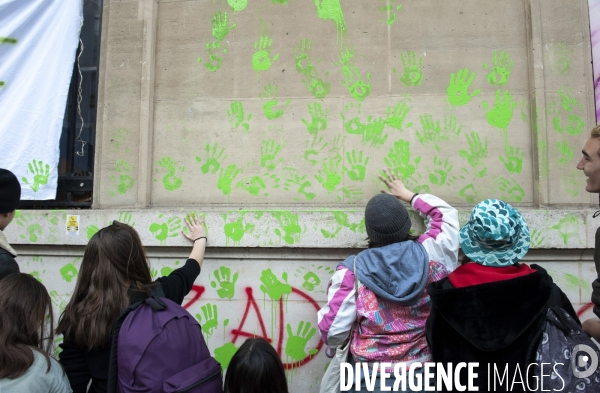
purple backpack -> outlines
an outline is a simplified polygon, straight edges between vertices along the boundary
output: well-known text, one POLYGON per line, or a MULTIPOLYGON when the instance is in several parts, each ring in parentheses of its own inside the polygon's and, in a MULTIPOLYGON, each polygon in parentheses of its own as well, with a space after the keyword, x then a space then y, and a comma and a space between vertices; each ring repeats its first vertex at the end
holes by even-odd
POLYGON ((135 392, 158 393, 222 393, 222 366, 211 356, 203 337, 200 325, 182 306, 164 297, 164 293, 159 284, 149 298, 144 301, 136 303, 127 308, 119 317, 113 328, 108 383, 108 393, 131 393, 135 392))

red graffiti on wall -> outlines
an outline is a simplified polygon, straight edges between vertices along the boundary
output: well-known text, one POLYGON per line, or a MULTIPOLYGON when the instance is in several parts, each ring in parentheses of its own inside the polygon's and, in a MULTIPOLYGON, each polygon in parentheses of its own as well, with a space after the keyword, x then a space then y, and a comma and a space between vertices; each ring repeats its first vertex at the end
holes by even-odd
MULTIPOLYGON (((237 328, 231 331, 233 336, 231 342, 235 344, 239 337, 260 337, 265 339, 275 347, 278 354, 281 358, 283 351, 283 342, 285 330, 284 311, 283 297, 279 299, 278 328, 277 341, 275 346, 273 340, 268 334, 266 330, 263 317, 254 297, 253 292, 251 287, 246 287, 245 290, 247 296, 246 305, 243 315, 237 328), (254 312, 259 323, 260 330, 260 334, 244 330, 244 325, 251 309, 254 312)), ((301 360, 293 362, 284 362, 283 365, 286 370, 301 366, 307 363, 321 350, 323 344, 320 339, 315 349, 317 353, 307 356, 301 360)), ((192 298, 182 306, 187 309, 197 302, 201 297, 205 290, 204 286, 193 285, 191 292, 192 298)), ((296 288, 292 287, 292 292, 305 300, 314 307, 315 311, 319 311, 320 307, 316 301, 310 296, 304 292, 296 288)))
POLYGON ((592 308, 593 308, 594 304, 590 302, 582 306, 576 313, 577 316, 580 317, 588 310, 592 308))

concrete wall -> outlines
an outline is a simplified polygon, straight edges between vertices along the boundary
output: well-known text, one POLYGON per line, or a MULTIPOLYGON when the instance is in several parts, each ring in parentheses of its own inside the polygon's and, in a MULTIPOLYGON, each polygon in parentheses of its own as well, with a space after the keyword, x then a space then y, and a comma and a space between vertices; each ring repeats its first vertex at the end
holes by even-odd
MULTIPOLYGON (((325 302, 325 286, 336 263, 365 244, 362 214, 366 201, 382 187, 376 175, 384 165, 398 169, 415 191, 436 193, 458 207, 463 223, 474 203, 489 196, 506 199, 523 211, 532 232, 532 249, 525 262, 541 262, 585 315, 594 273, 590 250, 597 224, 590 219, 598 200, 584 191, 585 177, 574 168, 590 128, 595 124, 587 2, 550 0, 468 1, 249 0, 131 1, 104 0, 100 90, 97 128, 94 209, 87 211, 23 212, 8 229, 9 240, 18 245, 24 270, 36 272, 53 293, 58 308, 70 295, 84 246, 93 232, 114 219, 134 223, 148 249, 155 272, 167 273, 184 261, 190 245, 179 233, 185 212, 204 212, 209 232, 207 261, 187 306, 204 323, 210 348, 223 359, 231 344, 241 344, 243 332, 269 336, 290 369, 289 378, 293 392, 316 392, 326 361, 318 346, 318 334, 311 334, 316 322, 316 305, 325 302), (66 236, 66 214, 81 214, 79 236, 66 236), (220 283, 227 274, 238 279, 230 292, 220 283)), ((414 231, 422 231, 422 224, 414 220, 414 231)))

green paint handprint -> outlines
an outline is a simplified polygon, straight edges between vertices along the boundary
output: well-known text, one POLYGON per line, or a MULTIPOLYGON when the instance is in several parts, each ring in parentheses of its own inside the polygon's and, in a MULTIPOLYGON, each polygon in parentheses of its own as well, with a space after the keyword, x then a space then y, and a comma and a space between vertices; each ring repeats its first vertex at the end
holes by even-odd
POLYGON ((476 190, 473 184, 468 184, 468 185, 462 188, 458 193, 458 195, 466 200, 466 202, 470 203, 474 203, 475 201, 480 199, 476 190))
POLYGON ((532 231, 531 230, 530 239, 530 244, 532 248, 538 248, 543 244, 545 240, 545 236, 543 234, 541 229, 537 228, 532 231))
POLYGON ((566 133, 570 135, 578 135, 582 133, 584 128, 584 121, 581 117, 574 114, 570 114, 569 113, 568 118, 569 123, 568 124, 565 128, 566 133))
POLYGON ((91 225, 87 227, 86 228, 86 236, 88 241, 98 232, 100 228, 97 228, 99 227, 95 225, 91 225))
POLYGON ((342 67, 342 74, 345 76, 342 82, 352 96, 358 101, 362 101, 371 94, 371 85, 368 83, 371 77, 370 73, 366 73, 366 82, 363 82, 360 72, 357 67, 351 65, 351 60, 354 56, 354 52, 346 49, 346 52, 340 55, 340 64, 342 67))
POLYGON ((252 118, 252 114, 250 113, 247 118, 245 116, 242 101, 233 101, 230 106, 231 110, 227 111, 228 118, 233 127, 238 128, 241 124, 247 133, 249 130, 249 122, 252 118))
POLYGON ((572 96, 571 96, 570 92, 566 90, 560 89, 558 93, 560 97, 562 106, 564 110, 564 111, 568 113, 572 111, 575 106, 579 107, 579 109, 583 110, 583 106, 577 102, 579 101, 572 96))
POLYGON ((386 125, 398 130, 401 131, 403 130, 403 124, 406 117, 410 109, 406 103, 407 102, 402 102, 397 104, 394 108, 393 112, 391 114, 391 105, 387 109, 387 115, 385 121, 386 125))
POLYGON ((262 283, 260 289, 263 293, 267 294, 271 299, 277 301, 281 299, 284 294, 289 295, 292 290, 291 286, 287 282, 288 275, 285 271, 282 275, 283 282, 279 280, 270 268, 262 271, 261 274, 260 280, 262 283))
POLYGON ((500 177, 498 182, 499 190, 502 194, 500 198, 510 202, 520 202, 525 195, 525 193, 520 185, 513 179, 509 180, 503 177, 500 177))
POLYGON ((432 143, 435 150, 440 150, 440 142, 449 140, 447 136, 442 134, 440 123, 439 121, 435 122, 430 114, 425 114, 420 116, 420 120, 422 127, 422 133, 417 130, 417 137, 420 143, 424 146, 429 143, 432 143))
POLYGON ((226 244, 228 244, 230 239, 233 241, 234 245, 238 245, 246 232, 251 232, 254 230, 255 226, 249 223, 244 225, 243 219, 243 215, 234 221, 227 221, 227 215, 223 215, 226 222, 224 226, 224 231, 226 238, 226 244))
POLYGON ((252 176, 254 177, 244 179, 237 183, 235 186, 241 188, 249 193, 254 196, 258 196, 262 190, 266 190, 266 185, 263 179, 259 176, 252 176))
POLYGON ((326 129, 327 125, 328 117, 328 110, 323 111, 321 104, 317 102, 314 102, 312 108, 310 104, 307 105, 311 119, 310 124, 307 119, 301 119, 306 126, 309 134, 317 136, 318 131, 322 131, 326 129))
POLYGON ((513 62, 510 58, 508 54, 501 50, 499 57, 497 57, 497 51, 494 51, 493 56, 493 64, 492 68, 490 72, 487 76, 487 80, 490 85, 496 85, 501 86, 506 84, 512 70, 513 62))
MULTIPOLYGON (((163 184, 165 189, 169 191, 173 191, 181 187, 182 183, 182 179, 176 176, 177 166, 176 162, 170 157, 166 156, 157 162, 160 167, 167 171, 163 178, 163 184)), ((179 170, 184 171, 185 167, 181 166, 179 170)))
POLYGON ((508 126, 511 120, 512 120, 513 112, 518 102, 512 100, 512 95, 506 90, 501 97, 501 90, 497 90, 494 108, 488 109, 488 104, 485 100, 481 103, 486 112, 486 119, 491 126, 505 130, 508 126))
POLYGON ((131 212, 121 211, 119 213, 118 221, 125 224, 129 225, 129 226, 133 227, 135 226, 135 222, 131 222, 133 221, 133 216, 131 212))
POLYGON ((404 180, 406 180, 416 173, 416 166, 420 161, 421 157, 419 156, 414 159, 414 165, 410 164, 410 145, 408 141, 400 139, 394 143, 388 154, 384 159, 385 164, 393 170, 399 172, 404 180))
POLYGON ((239 12, 246 8, 247 4, 247 0, 227 0, 227 2, 234 12, 239 12))
MULTIPOLYGON (((220 363, 222 368, 225 369, 227 368, 232 358, 235 354, 237 350, 235 344, 229 342, 221 346, 222 347, 215 348, 214 352, 214 356, 216 360, 220 363)), ((232 1, 234 0, 227 0, 232 1)))
POLYGON ((566 43, 562 42, 558 42, 557 44, 552 46, 553 52, 554 60, 553 64, 556 71, 561 75, 567 75, 571 69, 569 56, 573 54, 567 47, 566 43))
POLYGON ((324 81, 320 76, 315 66, 311 62, 309 58, 309 52, 312 47, 312 41, 304 38, 297 47, 294 48, 297 55, 295 58, 295 65, 296 71, 302 73, 304 76, 303 82, 307 88, 315 97, 320 99, 325 97, 330 91, 330 83, 324 81))
POLYGON ((276 157, 280 150, 282 146, 281 144, 274 140, 264 140, 261 147, 261 166, 268 170, 275 170, 276 164, 282 161, 281 158, 276 161, 276 157))
MULTIPOLYGON (((129 166, 129 162, 122 160, 117 160, 115 164, 116 170, 119 174, 119 182, 116 187, 119 194, 125 194, 129 190, 133 188, 134 182, 134 178, 130 174, 132 170, 129 166)), ((111 179, 114 183, 117 181, 114 175, 111 175, 111 179)))
POLYGON ((69 283, 75 278, 76 278, 78 274, 78 270, 74 265, 73 263, 69 263, 60 269, 60 273, 64 280, 69 283))
MULTIPOLYGON (((316 194, 305 190, 313 184, 308 180, 306 175, 301 176, 296 169, 292 168, 285 168, 291 172, 289 177, 284 183, 284 188, 287 192, 292 186, 297 187, 298 194, 302 195, 307 201, 315 198, 316 194)), ((298 200, 298 197, 293 199, 298 200)))
MULTIPOLYGON (((212 34, 215 39, 222 41, 229 32, 229 16, 227 12, 221 12, 219 11, 213 15, 212 24, 212 34)), ((232 30, 235 26, 233 24, 232 30)))
POLYGON ((230 164, 225 170, 221 169, 219 177, 217 184, 217 188, 221 190, 225 196, 231 194, 231 185, 236 176, 241 173, 241 169, 238 169, 235 164, 230 164))
POLYGON ((351 152, 346 152, 347 162, 350 167, 345 167, 346 172, 348 176, 351 180, 360 181, 364 180, 366 171, 366 166, 369 160, 369 157, 365 157, 364 163, 363 160, 363 154, 361 150, 359 153, 357 158, 356 154, 356 150, 352 150, 351 152))
POLYGON ((574 215, 568 214, 559 221, 556 225, 552 226, 552 228, 558 231, 560 236, 563 240, 564 245, 566 246, 570 238, 579 236, 580 231, 584 226, 582 220, 574 215))
MULTIPOLYGON (((204 64, 204 65, 209 71, 214 72, 221 68, 223 62, 223 58, 216 54, 219 51, 221 51, 221 44, 218 40, 214 42, 205 44, 209 58, 204 64)), ((226 53, 226 49, 223 49, 223 53, 226 53)))
POLYGON ((28 173, 33 174, 33 179, 30 184, 30 181, 26 177, 22 177, 22 181, 24 184, 31 185, 31 189, 35 192, 39 191, 40 186, 48 184, 48 179, 50 175, 49 164, 45 164, 40 160, 38 161, 34 160, 28 164, 28 173))
POLYGON ((475 171, 475 175, 482 178, 485 174, 487 169, 486 168, 483 159, 487 156, 488 142, 486 136, 484 140, 486 145, 482 145, 479 134, 475 132, 471 132, 471 134, 467 135, 467 139, 469 146, 469 151, 463 150, 459 150, 459 155, 465 159, 475 171))
POLYGON ((458 123, 456 118, 455 116, 450 114, 451 115, 445 115, 444 118, 444 133, 445 133, 444 137, 448 138, 448 134, 452 134, 459 137, 462 130, 462 123, 458 123))
POLYGON ((380 147, 384 144, 387 139, 388 135, 383 133, 386 122, 381 118, 375 119, 371 121, 371 116, 368 117, 369 122, 364 127, 363 141, 368 142, 374 147, 380 147))
POLYGON ((323 160, 322 167, 323 165, 323 171, 319 170, 318 174, 314 175, 315 179, 328 191, 333 191, 337 185, 341 183, 342 179, 343 168, 341 166, 342 157, 338 155, 336 157, 323 160))
POLYGON ((475 78, 476 75, 474 71, 469 78, 469 68, 465 68, 458 71, 456 77, 454 73, 451 73, 450 82, 447 88, 447 96, 449 104, 456 106, 462 106, 466 104, 474 97, 480 94, 479 88, 469 95, 468 90, 475 78))
POLYGON ((267 36, 262 36, 259 41, 254 43, 255 52, 252 57, 252 64, 255 71, 265 71, 269 69, 274 61, 276 61, 279 55, 274 55, 271 61, 270 52, 272 44, 272 39, 267 36))
POLYGON ((505 157, 500 156, 500 160, 502 161, 506 168, 509 173, 515 173, 519 174, 522 170, 522 165, 524 154, 524 152, 521 152, 519 148, 515 148, 507 145, 505 148, 505 157))
MULTIPOLYGON (((221 161, 228 157, 224 154, 224 148, 221 148, 218 152, 218 144, 215 142, 211 149, 209 142, 206 145, 207 158, 205 162, 201 167, 201 171, 205 174, 211 173, 214 174, 219 170, 221 161)), ((199 163, 201 160, 201 158, 197 156, 196 159, 199 163)))
POLYGON ((321 281, 319 277, 313 272, 308 272, 303 277, 304 281, 302 285, 302 288, 308 291, 314 291, 315 287, 320 284, 321 281))
POLYGON ((564 131, 561 123, 562 121, 561 116, 560 109, 559 105, 557 101, 552 101, 554 102, 549 103, 547 108, 548 112, 548 113, 552 119, 553 128, 555 132, 560 134, 564 131))
POLYGON ((346 24, 341 6, 340 0, 315 0, 315 4, 317 9, 317 14, 319 18, 325 20, 329 19, 335 22, 338 35, 344 33, 346 30, 346 24))
POLYGON ((561 175, 561 179, 567 193, 573 197, 576 197, 579 193, 582 186, 581 172, 573 169, 566 175, 561 175))
POLYGON ((28 213, 23 213, 18 209, 15 214, 14 218, 17 224, 25 229, 28 235, 20 235, 19 237, 24 240, 28 239, 29 242, 37 243, 40 236, 41 237, 43 230, 41 224, 36 222, 33 222, 31 217, 28 213))
POLYGON ((324 142, 323 137, 319 137, 315 136, 312 140, 309 147, 309 141, 306 142, 306 149, 304 153, 304 159, 312 165, 316 165, 320 162, 316 159, 310 158, 313 156, 318 156, 319 153, 323 151, 328 144, 328 142, 324 142))
POLYGON ((290 100, 285 103, 283 109, 273 110, 274 106, 278 105, 278 101, 276 98, 278 90, 277 86, 273 84, 270 84, 264 87, 264 93, 259 94, 262 99, 268 99, 263 105, 263 110, 265 117, 269 120, 279 118, 283 115, 285 107, 289 106, 290 100))
MULTIPOLYGON (((150 231, 155 239, 159 241, 162 246, 166 245, 166 242, 169 237, 177 237, 181 229, 181 221, 178 217, 174 217, 165 221, 157 223, 152 223, 149 228, 150 231)), ((163 213, 158 216, 159 219, 163 217, 163 213)))
MULTIPOLYGON (((305 349, 309 340, 313 337, 316 332, 316 328, 311 328, 310 322, 300 321, 298 325, 296 335, 293 334, 291 325, 287 324, 288 339, 286 343, 285 350, 287 356, 294 360, 303 360, 307 355, 305 349)), ((309 354, 314 354, 318 351, 316 349, 309 351, 309 354)))
MULTIPOLYGON (((405 55, 404 51, 400 54, 404 70, 402 75, 399 78, 400 82, 406 86, 418 86, 421 84, 423 75, 422 74, 423 64, 423 60, 421 56, 419 56, 419 61, 417 64, 416 54, 415 52, 408 50, 405 55)), ((394 70, 396 73, 398 72, 394 70)))
MULTIPOLYGON (((378 11, 381 12, 386 12, 387 16, 386 24, 391 26, 392 25, 393 25, 397 17, 395 12, 393 10, 398 11, 402 8, 402 4, 398 5, 399 6, 394 6, 393 3, 395 0, 390 0, 390 4, 389 5, 385 5, 379 8, 378 11)), ((387 3, 387 0, 383 0, 384 3, 387 3)))
POLYGON ((218 296, 222 299, 232 299, 235 294, 235 284, 238 279, 238 272, 234 273, 233 277, 231 277, 231 270, 223 265, 219 270, 215 270, 214 274, 216 281, 211 281, 212 288, 217 288, 217 283, 218 281, 219 288, 217 291, 218 296))
MULTIPOLYGON (((300 235, 302 230, 298 222, 299 220, 298 214, 295 214, 288 211, 280 211, 278 212, 274 212, 273 215, 278 221, 281 228, 276 228, 274 231, 276 235, 283 238, 285 242, 291 245, 300 240, 300 235)), ((288 274, 284 273, 284 278, 287 279, 287 275, 288 274)))
POLYGON ((451 171, 453 166, 449 163, 447 157, 445 161, 435 156, 434 157, 434 170, 429 173, 429 180, 433 185, 437 185, 442 186, 446 183, 448 176, 449 172, 451 171))
MULTIPOLYGON (((201 307, 204 318, 204 322, 201 327, 203 332, 207 333, 207 338, 210 338, 218 325, 218 313, 217 306, 209 303, 201 307)), ((196 314, 196 317, 200 323, 202 319, 200 314, 196 314)))

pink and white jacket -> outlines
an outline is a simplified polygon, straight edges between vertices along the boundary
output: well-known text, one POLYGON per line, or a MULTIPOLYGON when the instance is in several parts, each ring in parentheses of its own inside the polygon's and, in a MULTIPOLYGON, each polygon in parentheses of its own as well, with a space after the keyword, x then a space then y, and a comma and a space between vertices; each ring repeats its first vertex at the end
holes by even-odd
POLYGON ((407 241, 379 248, 362 251, 356 258, 358 276, 364 278, 373 288, 367 287, 358 279, 358 301, 355 300, 354 273, 351 269, 354 257, 349 258, 338 266, 328 285, 328 302, 318 313, 318 324, 323 342, 333 349, 345 342, 354 322, 358 320, 351 346, 351 351, 356 361, 371 362, 411 363, 429 361, 431 357, 425 335, 425 323, 431 308, 431 302, 425 288, 429 283, 443 278, 456 268, 458 255, 458 212, 441 199, 427 193, 414 198, 411 206, 424 219, 426 230, 415 242, 407 241), (373 284, 372 276, 378 276, 374 279, 382 284, 373 284), (382 291, 383 286, 385 298, 376 294, 382 291), (410 276, 404 271, 414 269, 410 276), (423 258, 416 258, 420 250, 423 258), (408 295, 411 301, 402 301, 408 295))

